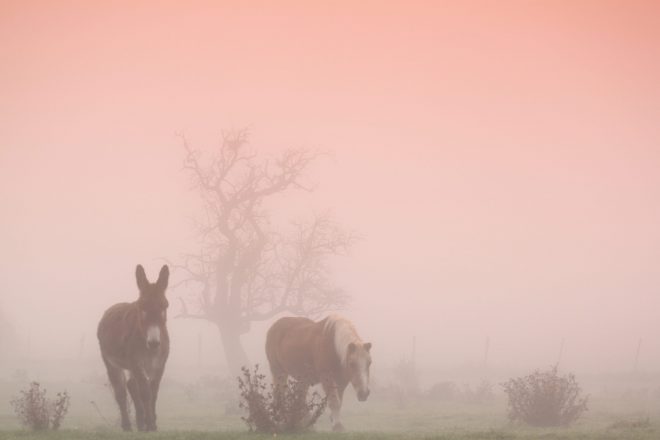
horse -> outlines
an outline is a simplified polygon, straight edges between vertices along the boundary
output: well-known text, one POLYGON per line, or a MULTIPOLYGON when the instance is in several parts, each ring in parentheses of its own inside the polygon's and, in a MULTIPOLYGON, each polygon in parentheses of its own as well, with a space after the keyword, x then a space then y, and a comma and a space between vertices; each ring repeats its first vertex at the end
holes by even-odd
POLYGON ((369 374, 371 362, 371 343, 362 341, 352 323, 346 319, 335 314, 317 322, 301 317, 285 317, 278 320, 268 329, 265 349, 273 380, 275 397, 281 396, 281 388, 286 385, 289 376, 308 385, 321 384, 326 395, 334 431, 345 430, 340 420, 340 411, 345 390, 350 382, 356 392, 359 401, 365 401, 369 395, 369 374))
POLYGON ((166 325, 168 302, 165 295, 169 277, 169 270, 167 264, 161 268, 158 279, 155 283, 149 283, 143 267, 139 264, 136 268, 136 279, 140 297, 135 302, 115 304, 106 310, 98 325, 97 335, 103 360, 121 415, 121 425, 124 431, 131 431, 131 425, 128 414, 127 401, 127 388, 135 407, 136 424, 139 431, 157 431, 155 406, 161 380, 169 353, 169 337, 166 325), (125 370, 130 377, 126 381, 125 370))

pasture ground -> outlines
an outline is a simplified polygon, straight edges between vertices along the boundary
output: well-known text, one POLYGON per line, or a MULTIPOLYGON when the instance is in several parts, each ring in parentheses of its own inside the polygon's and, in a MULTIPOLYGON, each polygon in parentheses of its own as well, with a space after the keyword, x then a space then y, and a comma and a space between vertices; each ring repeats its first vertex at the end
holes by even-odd
MULTIPOLYGON (((331 433, 328 414, 323 415, 314 432, 286 437, 294 438, 371 440, 376 439, 472 439, 476 440, 559 439, 573 440, 618 439, 644 440, 660 439, 660 376, 600 378, 586 383, 586 393, 590 395, 589 411, 571 428, 545 429, 513 425, 507 419, 505 398, 499 386, 494 386, 495 398, 487 402, 471 403, 459 399, 395 398, 385 388, 374 388, 368 403, 357 403, 353 391, 347 391, 342 417, 348 432, 340 434, 331 433)), ((158 416, 159 433, 122 433, 118 427, 118 415, 113 398, 102 371, 88 376, 73 372, 69 377, 62 373, 41 381, 51 397, 58 391, 67 390, 71 396, 71 407, 61 431, 36 433, 23 430, 14 415, 9 402, 28 382, 27 377, 17 374, 0 377, 0 439, 34 440, 121 439, 180 440, 216 440, 272 438, 274 436, 249 433, 233 400, 226 397, 236 395, 233 382, 210 376, 199 376, 194 381, 171 378, 164 381, 159 400, 158 416)))

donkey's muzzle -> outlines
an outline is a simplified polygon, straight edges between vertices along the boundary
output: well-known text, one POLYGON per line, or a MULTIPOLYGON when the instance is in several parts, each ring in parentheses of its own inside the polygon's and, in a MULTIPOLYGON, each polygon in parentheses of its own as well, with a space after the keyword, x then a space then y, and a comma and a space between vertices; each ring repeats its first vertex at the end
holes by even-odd
POLYGON ((160 344, 161 334, 160 327, 156 325, 152 325, 147 329, 146 341, 148 349, 153 350, 157 349, 160 344))

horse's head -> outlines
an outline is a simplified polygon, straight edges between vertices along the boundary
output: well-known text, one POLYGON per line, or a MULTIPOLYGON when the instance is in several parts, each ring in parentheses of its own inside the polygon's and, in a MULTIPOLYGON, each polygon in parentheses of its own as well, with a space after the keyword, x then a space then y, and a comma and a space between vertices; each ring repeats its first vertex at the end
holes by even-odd
POLYGON ((161 338, 161 334, 165 331, 166 319, 166 313, 169 303, 165 296, 165 292, 168 284, 169 274, 169 270, 167 264, 161 268, 158 279, 155 283, 150 283, 147 278, 143 267, 139 264, 136 268, 136 278, 139 291, 139 298, 137 302, 139 313, 138 312, 139 327, 146 342, 147 348, 154 350, 160 346, 161 338))
POLYGON ((371 354, 370 356, 371 343, 359 343, 351 342, 347 348, 346 365, 349 379, 355 390, 359 401, 365 401, 370 393, 369 386, 369 371, 371 363, 371 354))

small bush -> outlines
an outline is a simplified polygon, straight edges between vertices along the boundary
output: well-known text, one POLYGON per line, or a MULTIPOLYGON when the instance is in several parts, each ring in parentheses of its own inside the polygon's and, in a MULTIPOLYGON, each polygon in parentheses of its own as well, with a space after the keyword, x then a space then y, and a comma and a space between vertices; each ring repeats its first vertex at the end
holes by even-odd
POLYGON ((197 383, 187 383, 183 385, 183 392, 188 402, 198 402, 200 395, 200 388, 197 383))
POLYGON ((493 390, 493 384, 485 378, 478 384, 473 388, 469 384, 465 384, 461 396, 464 401, 468 403, 482 404, 492 402, 495 397, 493 390))
POLYGON ((502 384, 509 401, 509 418, 513 421, 521 421, 533 426, 566 426, 578 419, 587 408, 587 397, 580 397, 581 389, 573 374, 559 376, 557 365, 546 371, 536 371, 530 375, 518 378, 513 378, 502 384))
POLYGON ((435 401, 444 401, 461 402, 473 404, 484 404, 492 402, 495 398, 493 390, 493 383, 485 379, 473 386, 467 383, 460 387, 454 382, 448 381, 436 383, 430 387, 424 395, 425 398, 435 401))
POLYGON ((13 380, 17 382, 26 382, 28 379, 28 374, 26 370, 24 369, 15 369, 12 375, 12 380, 13 380))
POLYGON ((618 420, 609 425, 607 429, 614 430, 646 430, 651 428, 651 423, 649 417, 640 417, 637 418, 618 420))
POLYGON ((271 433, 289 433, 305 431, 313 426, 325 409, 328 400, 315 391, 308 397, 308 384, 303 381, 296 381, 290 378, 281 391, 281 395, 279 399, 275 397, 273 386, 266 385, 265 375, 259 373, 257 364, 252 371, 245 367, 242 368, 243 376, 238 378, 239 389, 241 399, 239 406, 248 413, 247 417, 242 417, 251 431, 271 433))
POLYGON ((460 392, 460 391, 454 382, 448 381, 436 383, 426 392, 426 397, 432 400, 441 401, 451 401, 456 399, 460 392))
POLYGON ((41 388, 39 382, 32 382, 27 390, 21 390, 21 395, 11 400, 11 404, 16 414, 24 426, 34 430, 44 430, 51 429, 56 430, 60 427, 62 422, 68 411, 70 399, 66 391, 57 394, 55 400, 46 399, 46 390, 41 388))
POLYGON ((396 382, 400 389, 406 396, 411 397, 419 396, 420 392, 419 377, 418 371, 416 365, 413 361, 402 358, 395 367, 393 372, 396 382))

